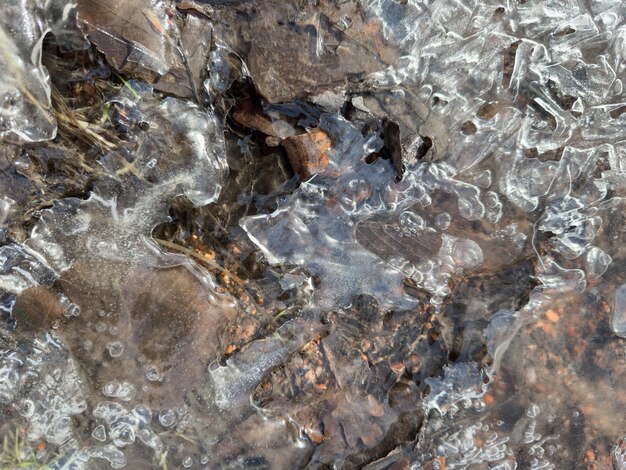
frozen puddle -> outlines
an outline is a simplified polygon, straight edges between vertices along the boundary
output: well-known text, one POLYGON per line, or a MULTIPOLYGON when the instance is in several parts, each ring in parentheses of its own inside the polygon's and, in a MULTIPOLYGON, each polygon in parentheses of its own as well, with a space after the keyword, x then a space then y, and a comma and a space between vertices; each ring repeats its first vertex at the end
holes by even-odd
POLYGON ((499 469, 626 468, 624 444, 626 289, 624 217, 626 190, 625 6, 622 1, 376 1, 340 5, 261 2, 158 2, 128 15, 128 25, 146 24, 124 36, 119 15, 98 16, 97 2, 27 2, 0 7, 3 75, 0 85, 0 134, 5 160, 0 166, 0 306, 5 324, 0 334, 0 431, 7 441, 0 455, 0 467, 103 468, 495 468, 499 469), (48 33, 83 61, 87 42, 72 25, 77 12, 99 50, 97 70, 71 74, 77 101, 90 83, 101 104, 75 122, 63 119, 49 75, 65 73, 44 37, 48 33), (68 125, 88 133, 93 149, 63 154, 68 125), (57 176, 70 161, 84 179, 82 192, 57 176), (49 54, 52 73, 40 63, 49 54))

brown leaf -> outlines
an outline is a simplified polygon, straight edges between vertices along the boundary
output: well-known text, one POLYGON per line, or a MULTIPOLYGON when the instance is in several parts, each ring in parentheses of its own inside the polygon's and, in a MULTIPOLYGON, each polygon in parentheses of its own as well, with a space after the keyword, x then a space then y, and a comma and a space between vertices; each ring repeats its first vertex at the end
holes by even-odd
POLYGON ((169 28, 166 22, 167 17, 164 4, 158 2, 152 7, 147 4, 123 0, 79 0, 77 6, 77 21, 91 42, 106 55, 110 63, 118 70, 124 70, 131 62, 159 75, 164 75, 169 70, 170 66, 168 59, 172 53, 173 43, 169 28))
POLYGON ((295 1, 260 0, 243 6, 234 4, 216 10, 215 17, 221 25, 219 35, 220 39, 241 54, 246 62, 252 79, 260 94, 273 103, 290 101, 299 96, 316 94, 343 85, 352 77, 359 79, 371 73, 384 68, 399 56, 398 51, 384 43, 380 21, 367 21, 358 2, 320 2, 314 5, 295 1), (241 21, 241 17, 251 18, 249 22, 241 21), (341 23, 350 22, 349 29, 341 23))
POLYGON ((315 129, 309 133, 290 137, 283 140, 283 145, 286 151, 292 167, 299 176, 304 179, 321 172, 328 166, 329 160, 326 154, 331 145, 331 140, 324 132, 318 129, 315 129))
POLYGON ((363 443, 366 447, 373 447, 382 439, 383 435, 381 427, 372 416, 376 416, 370 412, 372 402, 370 397, 374 400, 374 412, 382 417, 385 413, 383 406, 377 402, 375 398, 371 396, 366 397, 359 395, 354 396, 349 393, 345 393, 340 395, 335 409, 329 414, 324 417, 325 433, 329 439, 340 424, 343 434, 343 436, 348 446, 355 448, 359 446, 359 441, 363 443))
POLYGON ((372 423, 370 428, 361 433, 361 439, 364 444, 368 447, 372 447, 379 443, 383 436, 382 430, 378 424, 372 423))
POLYGON ((381 417, 385 415, 384 407, 374 396, 370 394, 367 398, 368 404, 368 410, 371 415, 377 417, 381 417))
POLYGON ((39 286, 35 286, 22 291, 18 296, 16 302, 13 308, 13 315, 17 323, 17 327, 18 331, 25 330, 44 330, 49 329, 54 321, 60 318, 64 310, 55 294, 49 289, 39 286))
POLYGON ((303 428, 304 432, 311 441, 317 444, 322 443, 325 439, 324 434, 320 431, 319 426, 312 423, 310 423, 303 428))
POLYGON ((104 54, 111 65, 119 71, 152 82, 156 82, 156 88, 182 97, 193 97, 200 88, 205 71, 210 44, 211 25, 206 18, 188 14, 184 20, 175 14, 175 10, 164 2, 147 3, 124 0, 77 0, 77 22, 90 41, 104 54))
POLYGON ((425 230, 416 236, 404 236, 399 226, 399 222, 382 220, 372 218, 356 224, 356 238, 362 246, 382 259, 387 260, 396 257, 401 257, 414 264, 418 264, 427 259, 432 259, 438 252, 442 243, 441 234, 425 230))
POLYGON ((294 135, 295 133, 294 129, 287 123, 283 121, 272 121, 267 117, 253 111, 242 110, 238 110, 232 113, 233 119, 243 126, 257 130, 269 136, 276 137, 282 139, 294 135))
POLYGON ((139 355, 166 375, 167 387, 159 386, 159 396, 174 399, 206 375, 206 366, 218 353, 220 346, 219 333, 236 312, 227 302, 210 294, 201 280, 185 267, 158 269, 94 257, 87 261, 79 260, 59 278, 58 286, 71 301, 81 307, 80 316, 68 319, 59 332, 87 369, 97 371, 97 380, 103 383, 124 378, 138 385, 146 378, 143 367, 134 360, 139 355), (94 368, 93 364, 108 360, 106 344, 115 339, 125 345, 124 354, 113 359, 120 365, 119 369, 114 367, 94 368), (86 341, 93 345, 88 351, 83 350, 86 341))
POLYGON ((180 61, 180 55, 175 56, 170 71, 155 84, 155 89, 185 98, 197 97, 207 73, 206 69, 211 42, 212 26, 207 19, 188 13, 181 26, 180 41, 180 50, 185 55, 184 60, 180 61))
POLYGON ((400 129, 398 124, 392 121, 387 120, 384 124, 383 133, 384 144, 390 154, 391 160, 396 170, 398 178, 402 178, 404 171, 404 167, 402 157, 402 150, 400 136, 400 129))

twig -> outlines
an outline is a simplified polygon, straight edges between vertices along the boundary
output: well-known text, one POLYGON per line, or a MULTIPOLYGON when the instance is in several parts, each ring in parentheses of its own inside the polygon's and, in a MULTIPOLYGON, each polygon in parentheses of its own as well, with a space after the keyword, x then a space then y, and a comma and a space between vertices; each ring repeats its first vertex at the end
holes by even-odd
POLYGON ((233 275, 230 271, 223 267, 218 263, 208 259, 193 251, 181 245, 161 239, 155 238, 154 240, 160 245, 180 252, 188 255, 198 260, 219 271, 228 277, 241 287, 244 292, 259 306, 255 298, 245 287, 242 282, 233 275))

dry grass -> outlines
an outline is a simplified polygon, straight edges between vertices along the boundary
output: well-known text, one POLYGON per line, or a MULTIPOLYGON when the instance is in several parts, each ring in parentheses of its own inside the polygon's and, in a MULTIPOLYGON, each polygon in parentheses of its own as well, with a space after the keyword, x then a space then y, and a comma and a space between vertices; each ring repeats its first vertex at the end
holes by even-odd
POLYGON ((22 469, 38 469, 42 470, 52 468, 47 464, 42 462, 35 456, 35 451, 26 440, 24 431, 18 428, 16 428, 14 433, 9 433, 4 436, 2 448, 0 452, 0 468, 5 470, 22 469))

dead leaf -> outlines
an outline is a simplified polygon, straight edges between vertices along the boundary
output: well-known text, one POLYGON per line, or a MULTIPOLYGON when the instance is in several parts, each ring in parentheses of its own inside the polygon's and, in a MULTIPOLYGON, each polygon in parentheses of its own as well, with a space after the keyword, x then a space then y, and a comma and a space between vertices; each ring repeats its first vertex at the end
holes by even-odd
POLYGON ((269 136, 282 139, 294 135, 295 131, 291 125, 283 121, 273 121, 269 118, 253 111, 243 110, 233 111, 232 118, 245 127, 257 130, 269 136))
POLYGON ((151 82, 157 82, 154 88, 186 98, 196 96, 204 77, 210 45, 211 33, 211 25, 205 17, 188 14, 185 18, 179 17, 174 8, 166 2, 143 3, 124 0, 79 0, 77 4, 77 22, 89 40, 104 54, 111 65, 120 72, 151 82))
POLYGON ((170 34, 170 28, 166 22, 167 16, 164 3, 157 2, 153 7, 123 0, 106 1, 102 0, 79 0, 77 6, 77 21, 91 42, 95 44, 98 49, 105 54, 109 62, 118 70, 126 70, 135 66, 140 66, 159 75, 164 75, 170 68, 169 58, 172 53, 174 42, 170 34))
POLYGON ((326 154, 327 150, 331 147, 331 140, 324 132, 318 129, 316 129, 306 134, 289 137, 283 140, 283 145, 286 151, 292 167, 299 176, 304 179, 321 172, 328 166, 329 160, 326 154))
POLYGON ((371 415, 377 417, 381 417, 385 415, 384 407, 374 396, 370 394, 367 398, 368 404, 368 410, 371 415))
POLYGON ((220 347, 219 334, 236 312, 228 303, 210 294, 201 280, 185 267, 158 269, 93 257, 88 261, 78 260, 62 275, 57 285, 67 297, 81 308, 80 316, 68 319, 59 329, 59 333, 88 370, 95 370, 97 383, 125 379, 138 385, 151 383, 146 380, 143 366, 134 359, 139 355, 162 372, 167 386, 159 385, 159 397, 174 400, 205 376, 207 364, 217 356, 220 347), (118 341, 125 345, 123 354, 118 357, 108 357, 107 344, 112 341, 118 341), (119 367, 93 367, 96 363, 115 360, 119 367), (84 355, 86 342, 92 345, 84 355))
POLYGON ((208 55, 211 47, 212 25, 207 19, 193 14, 187 14, 180 26, 180 46, 177 50, 178 58, 172 61, 172 66, 167 74, 160 78, 155 85, 155 89, 185 98, 197 98, 207 73, 208 55), (181 51, 185 57, 180 56, 181 51))
POLYGON ((64 309, 61 305, 56 295, 50 289, 40 286, 34 286, 23 291, 18 295, 12 312, 17 324, 18 331, 31 330, 45 330, 49 329, 54 321, 59 319, 63 313, 64 309))
POLYGON ((442 244, 441 234, 425 230, 415 236, 405 236, 402 231, 399 222, 394 221, 387 222, 376 218, 372 218, 358 223, 355 230, 357 240, 362 246, 382 259, 387 260, 396 257, 401 257, 414 264, 418 264, 427 259, 432 259, 438 252, 442 244))
MULTIPOLYGON (((349 447, 356 448, 360 446, 359 442, 368 447, 372 447, 378 444, 383 438, 383 433, 381 427, 372 416, 375 416, 370 412, 371 406, 371 402, 369 397, 346 393, 339 396, 336 408, 329 414, 324 417, 325 434, 327 438, 331 438, 338 430, 340 425, 345 440, 349 447)), ((381 417, 385 414, 384 408, 379 404, 381 408, 375 406, 374 412, 381 417)))
POLYGON ((399 56, 398 51, 385 43, 380 25, 367 31, 365 15, 357 2, 322 2, 311 4, 293 1, 264 0, 240 4, 230 4, 216 9, 214 16, 220 25, 218 35, 221 40, 240 54, 246 62, 251 77, 260 94, 273 103, 290 101, 299 96, 316 94, 343 85, 350 79, 358 80, 373 72, 384 68, 399 56), (250 18, 249 22, 241 21, 241 17, 250 18), (351 26, 346 29, 346 22, 351 26))
POLYGON ((373 447, 377 444, 382 440, 383 434, 382 430, 378 424, 372 423, 369 429, 366 429, 365 432, 362 432, 360 437, 365 446, 369 447, 373 447))
POLYGON ((402 156, 402 149, 400 135, 400 128, 398 124, 392 121, 386 120, 383 126, 383 138, 385 147, 388 151, 392 162, 396 170, 397 176, 400 180, 402 177, 404 172, 404 168, 402 156))
POLYGON ((322 443, 325 439, 324 435, 319 428, 319 426, 313 423, 308 423, 303 429, 304 432, 311 441, 317 444, 322 443))

